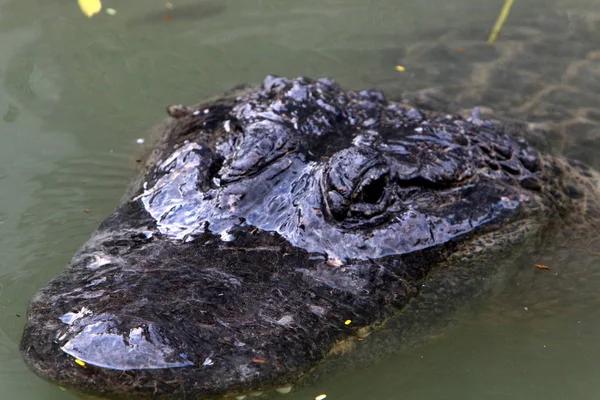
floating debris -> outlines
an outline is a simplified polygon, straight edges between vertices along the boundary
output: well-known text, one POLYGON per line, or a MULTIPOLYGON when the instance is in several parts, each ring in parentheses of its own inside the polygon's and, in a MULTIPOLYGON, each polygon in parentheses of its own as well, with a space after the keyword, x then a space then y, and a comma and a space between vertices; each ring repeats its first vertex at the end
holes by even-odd
POLYGON ((349 319, 347 320, 345 320, 344 324, 346 325, 350 325, 352 321, 349 319))
POLYGON ((136 141, 137 144, 142 144, 146 141, 142 138, 138 138, 136 141))
POLYGON ((82 367, 85 367, 86 366, 85 362, 79 359, 75 359, 74 362, 82 367))
POLYGON ((400 72, 404 72, 406 69, 405 67, 401 65, 398 65, 395 67, 396 71, 400 72))
POLYGON ((495 41, 504 23, 510 12, 510 10, 515 0, 506 0, 500 14, 492 30, 488 39, 488 45, 492 45, 495 41))
POLYGON ((106 14, 111 15, 111 16, 116 15, 117 11, 114 9, 112 8, 108 8, 105 10, 106 14))
POLYGON ((315 400, 323 400, 328 396, 325 394, 321 394, 317 396, 316 395, 315 400))
POLYGON ((89 209, 83 209, 82 211, 85 213, 91 213, 91 210, 89 209))
POLYGON ((78 0, 78 4, 82 12, 89 18, 93 17, 96 14, 100 12, 102 8, 102 4, 100 0, 78 0))
POLYGON ((550 270, 550 267, 547 266, 542 264, 535 264, 536 268, 542 270, 550 270))
POLYGON ((368 328, 364 327, 362 327, 357 330, 356 334, 358 337, 363 339, 369 336, 371 333, 368 328))

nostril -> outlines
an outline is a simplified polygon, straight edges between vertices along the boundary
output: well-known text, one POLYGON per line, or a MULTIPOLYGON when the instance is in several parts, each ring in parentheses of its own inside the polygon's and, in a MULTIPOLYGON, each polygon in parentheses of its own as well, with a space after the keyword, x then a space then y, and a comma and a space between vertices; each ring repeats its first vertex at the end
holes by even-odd
POLYGON ((153 324, 138 326, 123 331, 117 329, 114 321, 106 320, 98 320, 90 323, 72 337, 62 346, 61 350, 84 363, 104 368, 116 370, 133 370, 184 367, 194 365, 187 358, 186 354, 171 347, 161 337, 153 324))

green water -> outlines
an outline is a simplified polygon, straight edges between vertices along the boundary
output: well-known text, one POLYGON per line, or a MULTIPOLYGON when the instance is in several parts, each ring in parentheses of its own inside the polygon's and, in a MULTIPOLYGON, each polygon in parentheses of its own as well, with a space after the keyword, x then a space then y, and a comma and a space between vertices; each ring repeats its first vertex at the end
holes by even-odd
MULTIPOLYGON (((171 1, 175 8, 168 10, 163 1, 105 1, 103 6, 115 8, 116 15, 101 14, 89 20, 79 11, 76 1, 0 0, 0 383, 2 399, 71 399, 75 397, 33 376, 21 361, 18 348, 28 298, 66 265, 75 251, 116 205, 134 171, 134 157, 142 148, 135 140, 146 135, 147 129, 163 118, 166 104, 195 102, 243 82, 259 82, 266 74, 330 76, 349 88, 388 87, 394 96, 405 87, 414 90, 422 84, 411 71, 438 71, 448 67, 448 58, 429 59, 427 65, 407 65, 404 74, 395 70, 407 48, 425 38, 432 41, 452 30, 472 27, 471 43, 484 42, 503 1, 423 1, 307 0, 300 2, 265 0, 171 1)), ((285 399, 311 399, 324 392, 328 399, 596 399, 600 394, 600 340, 600 294, 596 295, 600 264, 585 258, 582 269, 566 273, 567 288, 537 295, 528 290, 515 290, 504 296, 514 300, 507 315, 495 315, 496 308, 484 306, 441 336, 365 370, 330 380, 288 395, 285 399)), ((505 29, 535 16, 559 17, 558 33, 587 23, 592 33, 600 7, 594 0, 565 1, 517 0, 505 29)), ((600 146, 591 141, 585 157, 600 155, 600 146)), ((595 37, 590 33, 588 46, 593 50, 595 37)))

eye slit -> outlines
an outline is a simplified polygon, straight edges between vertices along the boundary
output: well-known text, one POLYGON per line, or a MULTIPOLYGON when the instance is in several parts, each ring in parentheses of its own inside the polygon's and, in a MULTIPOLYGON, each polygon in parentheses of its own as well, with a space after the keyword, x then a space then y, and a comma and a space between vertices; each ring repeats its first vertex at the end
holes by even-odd
POLYGON ((385 187, 387 183, 387 175, 383 175, 375 179, 370 181, 360 188, 358 192, 353 196, 353 200, 356 202, 375 204, 382 198, 384 193, 385 187))

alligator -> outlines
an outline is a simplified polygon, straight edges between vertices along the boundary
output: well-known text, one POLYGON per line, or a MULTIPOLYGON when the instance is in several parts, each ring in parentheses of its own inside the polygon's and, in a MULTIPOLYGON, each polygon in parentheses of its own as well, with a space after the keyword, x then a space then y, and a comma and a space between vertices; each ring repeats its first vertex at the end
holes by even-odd
POLYGON ((468 118, 420 110, 387 100, 379 90, 345 91, 330 79, 268 77, 260 87, 241 87, 198 105, 168 107, 169 118, 143 169, 120 204, 76 254, 67 268, 32 297, 20 349, 28 366, 39 376, 74 392, 105 398, 236 398, 276 390, 285 394, 294 386, 348 367, 365 365, 382 356, 420 341, 452 320, 458 310, 500 290, 514 270, 517 257, 542 246, 556 225, 597 227, 600 174, 581 162, 544 154, 475 112, 468 118))

